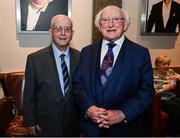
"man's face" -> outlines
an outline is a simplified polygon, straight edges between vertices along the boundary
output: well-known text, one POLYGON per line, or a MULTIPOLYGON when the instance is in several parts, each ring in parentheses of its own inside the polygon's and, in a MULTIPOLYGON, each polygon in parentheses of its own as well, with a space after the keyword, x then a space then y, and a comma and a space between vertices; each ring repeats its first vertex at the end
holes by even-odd
POLYGON ((31 5, 35 8, 37 9, 41 9, 47 4, 53 0, 30 0, 31 5))
POLYGON ((104 38, 110 41, 114 41, 113 42, 120 38, 123 35, 125 26, 125 19, 124 19, 122 11, 119 8, 115 7, 108 7, 104 9, 100 17, 100 27, 99 29, 102 34, 104 38))
POLYGON ((51 29, 49 29, 50 35, 55 43, 56 43, 57 47, 61 49, 66 48, 69 44, 72 38, 73 34, 72 26, 71 22, 69 18, 65 16, 60 16, 62 17, 58 17, 56 18, 54 23, 51 29))

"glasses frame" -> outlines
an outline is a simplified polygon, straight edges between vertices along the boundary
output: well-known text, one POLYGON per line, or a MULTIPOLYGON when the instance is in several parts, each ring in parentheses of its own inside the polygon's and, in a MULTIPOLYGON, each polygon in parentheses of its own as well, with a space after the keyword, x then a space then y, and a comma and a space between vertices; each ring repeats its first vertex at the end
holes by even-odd
POLYGON ((56 27, 51 27, 52 31, 54 31, 56 33, 62 33, 63 29, 65 32, 65 33, 69 34, 72 33, 72 27, 64 26, 65 27, 58 26, 56 27), (58 30, 57 31, 57 29, 58 29, 58 30))
MULTIPOLYGON (((20 8, 21 4, 21 0, 17 0, 15 1, 16 3, 16 33, 19 34, 49 34, 49 33, 48 29, 47 31, 37 31, 25 30, 21 30, 21 6, 20 8)), ((71 18, 71 14, 72 4, 72 0, 67 0, 68 2, 68 11, 67 16, 71 18)), ((63 8, 62 6, 61 8, 63 8)))
POLYGON ((101 24, 105 24, 105 25, 110 23, 111 20, 114 24, 122 23, 125 19, 124 17, 111 17, 113 18, 106 17, 102 17, 104 18, 100 18, 100 22, 101 24))

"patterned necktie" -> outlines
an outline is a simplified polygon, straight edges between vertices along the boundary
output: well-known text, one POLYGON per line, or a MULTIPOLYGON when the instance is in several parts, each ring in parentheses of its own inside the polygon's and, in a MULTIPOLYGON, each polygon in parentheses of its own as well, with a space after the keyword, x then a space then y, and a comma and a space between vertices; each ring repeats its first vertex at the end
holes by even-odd
POLYGON ((65 55, 66 54, 62 54, 60 55, 61 59, 61 65, 63 77, 64 85, 64 96, 66 96, 68 89, 70 80, 67 66, 64 59, 65 55))
POLYGON ((113 51, 113 47, 117 44, 113 43, 109 43, 107 44, 108 46, 108 50, 105 56, 104 57, 103 62, 102 60, 101 71, 101 82, 103 86, 104 87, 105 87, 107 80, 112 71, 112 68, 114 59, 114 55, 112 49, 113 51))

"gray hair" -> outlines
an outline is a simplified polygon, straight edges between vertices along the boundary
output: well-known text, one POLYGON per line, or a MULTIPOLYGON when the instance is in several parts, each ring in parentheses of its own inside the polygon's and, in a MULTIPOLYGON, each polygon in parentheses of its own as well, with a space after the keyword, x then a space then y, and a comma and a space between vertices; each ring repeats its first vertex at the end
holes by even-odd
MULTIPOLYGON (((123 17, 124 19, 125 17, 125 26, 124 30, 125 32, 128 28, 130 23, 130 18, 128 12, 123 9, 118 7, 119 6, 109 5, 111 6, 119 8, 121 10, 123 17)), ((95 25, 99 30, 100 26, 100 18, 103 11, 106 7, 104 8, 97 13, 95 17, 95 22, 94 20, 95 25)), ((109 7, 108 5, 107 7, 109 7)))
POLYGON ((67 17, 69 20, 71 24, 72 29, 73 27, 73 23, 71 19, 67 16, 62 14, 58 14, 60 15, 54 15, 56 16, 52 17, 51 22, 51 26, 52 28, 55 22, 56 18, 63 17, 67 17))

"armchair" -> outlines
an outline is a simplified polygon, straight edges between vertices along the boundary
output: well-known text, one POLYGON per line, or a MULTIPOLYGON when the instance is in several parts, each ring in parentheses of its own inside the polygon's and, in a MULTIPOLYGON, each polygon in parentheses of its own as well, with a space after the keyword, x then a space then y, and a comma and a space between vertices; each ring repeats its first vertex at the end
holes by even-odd
POLYGON ((0 136, 5 136, 6 130, 7 130, 11 120, 13 117, 12 111, 13 109, 13 103, 12 105, 13 99, 11 97, 8 97, 0 99, 0 136))
POLYGON ((5 97, 6 98, 1 99, 0 113, 1 112, 5 113, 1 115, 0 116, 0 121, 3 120, 2 123, 2 127, 1 125, 3 132, 2 130, 2 135, 7 136, 20 136, 18 137, 28 136, 29 134, 27 130, 23 125, 22 106, 23 87, 24 81, 24 72, 13 72, 11 73, 7 73, 1 74, 1 82, 4 92, 6 92, 5 97))
POLYGON ((151 114, 150 120, 151 118, 150 122, 151 120, 150 125, 150 136, 156 137, 159 136, 166 136, 167 129, 169 117, 167 113, 163 112, 161 106, 161 95, 159 93, 155 92, 152 104, 151 112, 150 116, 151 114))
POLYGON ((180 97, 180 80, 177 81, 176 90, 176 96, 180 97))

